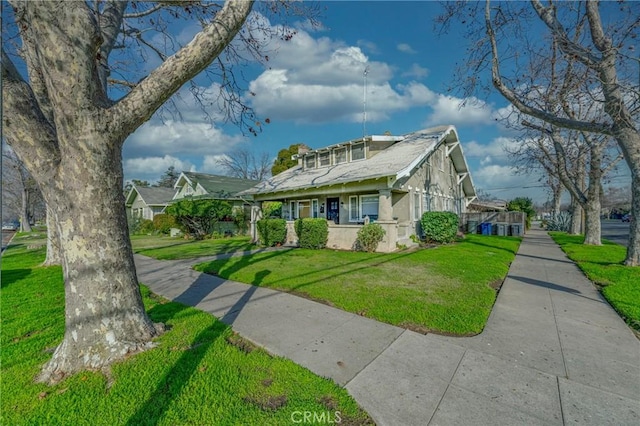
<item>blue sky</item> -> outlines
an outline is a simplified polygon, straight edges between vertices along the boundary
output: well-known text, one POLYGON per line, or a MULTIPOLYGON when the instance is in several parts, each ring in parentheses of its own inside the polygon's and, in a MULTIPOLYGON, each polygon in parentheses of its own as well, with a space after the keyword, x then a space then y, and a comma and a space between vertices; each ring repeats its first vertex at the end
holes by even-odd
MULTIPOLYGON (((364 71, 368 66, 366 98, 367 112, 366 134, 382 134, 387 131, 397 135, 437 125, 452 124, 457 127, 476 187, 502 199, 527 196, 542 204, 549 197, 535 175, 515 175, 502 147, 513 145, 512 135, 495 121, 494 116, 508 104, 497 94, 483 100, 473 99, 461 108, 462 99, 446 94, 447 86, 451 84, 456 63, 464 60, 466 40, 453 34, 438 36, 433 19, 442 9, 437 2, 370 2, 320 2, 324 10, 320 28, 313 29, 303 24, 298 25, 297 33, 291 41, 272 45, 267 67, 257 64, 245 67, 246 88, 256 95, 243 94, 261 119, 270 119, 257 136, 245 136, 234 126, 211 122, 188 95, 177 102, 183 120, 155 117, 130 136, 124 148, 125 180, 140 179, 154 181, 172 164, 176 169, 213 173, 223 173, 216 160, 238 147, 246 147, 258 154, 265 152, 274 157, 280 149, 301 141, 314 149, 362 136, 363 126, 364 71)), ((195 24, 181 29, 186 38, 196 30, 195 24)), ((206 87, 213 83, 201 77, 196 81, 206 87)))

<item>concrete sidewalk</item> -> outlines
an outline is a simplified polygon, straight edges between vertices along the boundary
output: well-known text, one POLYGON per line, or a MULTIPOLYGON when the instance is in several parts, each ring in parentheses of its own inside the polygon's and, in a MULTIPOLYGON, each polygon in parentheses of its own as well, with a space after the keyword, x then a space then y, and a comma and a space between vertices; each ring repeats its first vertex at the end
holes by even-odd
POLYGON ((525 237, 501 290, 484 332, 474 338, 457 338, 419 334, 368 319, 288 294, 220 279, 193 271, 190 267, 193 261, 160 261, 136 255, 139 280, 160 295, 211 312, 243 336, 264 347, 271 353, 286 357, 322 376, 330 377, 346 388, 379 425, 577 424, 612 425, 640 424, 640 342, 584 276, 543 231, 533 230, 525 237))

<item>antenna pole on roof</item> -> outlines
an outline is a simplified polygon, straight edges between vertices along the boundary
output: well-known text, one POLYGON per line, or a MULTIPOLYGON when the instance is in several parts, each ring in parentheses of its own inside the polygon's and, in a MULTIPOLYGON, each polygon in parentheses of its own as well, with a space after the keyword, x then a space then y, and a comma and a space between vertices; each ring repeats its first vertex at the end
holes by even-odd
POLYGON ((369 71, 369 66, 367 65, 364 70, 363 75, 363 140, 365 139, 366 135, 366 118, 367 120, 366 111, 366 106, 367 84, 367 75, 369 71))

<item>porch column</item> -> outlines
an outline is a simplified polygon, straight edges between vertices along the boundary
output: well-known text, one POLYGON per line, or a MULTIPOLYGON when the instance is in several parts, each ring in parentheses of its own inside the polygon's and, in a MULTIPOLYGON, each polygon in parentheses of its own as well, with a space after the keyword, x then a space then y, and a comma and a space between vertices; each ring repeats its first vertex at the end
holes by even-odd
POLYGON ((380 189, 379 194, 378 221, 393 221, 393 214, 391 193, 391 189, 380 189))

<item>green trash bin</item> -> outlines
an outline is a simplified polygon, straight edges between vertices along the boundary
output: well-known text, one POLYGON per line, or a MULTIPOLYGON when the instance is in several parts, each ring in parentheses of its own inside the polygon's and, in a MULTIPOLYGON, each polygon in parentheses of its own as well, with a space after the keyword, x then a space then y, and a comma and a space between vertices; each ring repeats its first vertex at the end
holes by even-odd
POLYGON ((467 222, 467 233, 474 234, 478 233, 477 232, 478 225, 478 221, 474 220, 471 220, 467 222))

